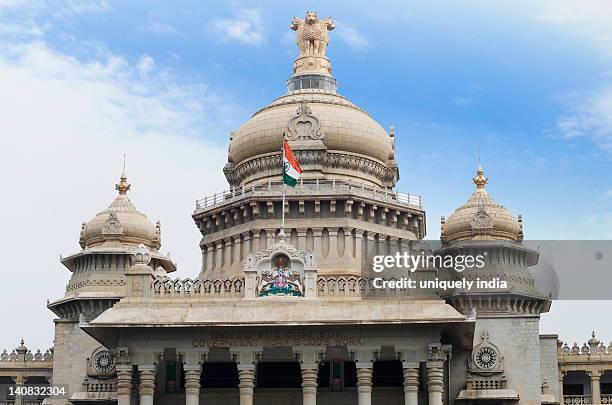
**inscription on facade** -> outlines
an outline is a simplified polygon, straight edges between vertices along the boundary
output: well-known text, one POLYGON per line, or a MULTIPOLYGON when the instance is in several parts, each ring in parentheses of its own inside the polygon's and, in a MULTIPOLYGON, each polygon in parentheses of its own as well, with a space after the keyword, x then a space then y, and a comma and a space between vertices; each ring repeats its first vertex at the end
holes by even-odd
POLYGON ((305 346, 360 346, 365 344, 364 340, 360 333, 346 333, 342 331, 247 331, 242 332, 239 331, 235 332, 216 332, 193 339, 192 343, 193 347, 238 347, 242 346, 253 347, 282 347, 305 346))

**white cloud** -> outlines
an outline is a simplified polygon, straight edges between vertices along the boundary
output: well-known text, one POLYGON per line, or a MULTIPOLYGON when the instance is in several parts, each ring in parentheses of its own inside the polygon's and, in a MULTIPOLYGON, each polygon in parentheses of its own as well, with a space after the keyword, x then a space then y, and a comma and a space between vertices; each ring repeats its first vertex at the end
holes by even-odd
POLYGON ((359 32, 353 28, 338 21, 336 22, 337 27, 335 31, 338 38, 352 49, 356 51, 363 51, 369 47, 369 41, 359 32))
POLYGON ((612 88, 597 92, 575 97, 571 102, 570 112, 564 116, 558 119, 557 126, 563 137, 568 139, 585 137, 589 139, 599 148, 612 156, 612 88))
POLYGON ((452 101, 455 106, 462 107, 468 107, 472 105, 474 101, 473 99, 464 97, 462 96, 453 96, 452 101))
POLYGON ((238 9, 235 13, 234 18, 221 18, 214 20, 211 28, 217 35, 226 40, 235 40, 250 45, 260 45, 264 43, 265 39, 265 29, 259 11, 252 9, 238 9))
POLYGON ((143 55, 138 63, 137 68, 140 76, 143 77, 148 77, 149 73, 150 72, 154 69, 155 63, 154 59, 151 56, 147 55, 143 55))
POLYGON ((133 184, 130 195, 136 206, 153 221, 160 218, 163 230, 162 251, 170 251, 179 264, 181 277, 198 275, 200 255, 198 245, 200 236, 191 219, 195 199, 227 187, 220 170, 226 158, 226 145, 216 145, 200 137, 226 125, 222 120, 232 110, 223 99, 213 95, 203 86, 187 87, 156 73, 159 69, 149 70, 148 77, 141 77, 142 64, 132 65, 122 57, 111 54, 102 59, 85 60, 56 51, 39 41, 15 45, 0 42, 0 107, 2 118, 0 122, 0 180, 4 191, 0 221, 3 226, 0 243, 4 250, 4 281, 3 302, 19 309, 19 316, 13 317, 11 327, 2 334, 0 346, 14 347, 23 335, 30 347, 49 347, 53 332, 52 313, 45 308, 46 298, 56 299, 62 296, 70 273, 58 263, 59 253, 67 255, 79 249, 77 242, 81 222, 90 218, 109 204, 115 195, 114 186, 120 173, 122 156, 126 152, 129 181, 133 184))
POLYGON ((155 20, 151 20, 141 27, 142 30, 145 31, 162 34, 171 34, 179 32, 175 27, 169 24, 159 21, 155 20))
POLYGON ((556 0, 554 1, 530 2, 529 6, 537 7, 536 16, 540 22, 561 26, 566 33, 572 33, 585 40, 608 56, 612 56, 612 3, 608 0, 583 0, 579 1, 571 0, 556 0))

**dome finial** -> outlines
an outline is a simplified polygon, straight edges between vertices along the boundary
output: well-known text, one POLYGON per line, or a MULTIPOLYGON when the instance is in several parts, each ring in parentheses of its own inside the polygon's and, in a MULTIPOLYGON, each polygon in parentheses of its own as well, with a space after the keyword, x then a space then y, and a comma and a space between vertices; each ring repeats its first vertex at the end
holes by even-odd
POLYGON ((484 187, 488 180, 484 175, 484 171, 481 165, 480 158, 480 148, 478 148, 478 160, 477 173, 476 171, 477 176, 473 178, 474 185, 475 183, 477 187, 477 189, 484 189, 484 187))
POLYGON ((120 195, 125 195, 130 188, 131 186, 127 181, 127 177, 125 167, 125 153, 123 156, 123 170, 120 178, 120 182, 116 185, 116 190, 118 190, 120 195))

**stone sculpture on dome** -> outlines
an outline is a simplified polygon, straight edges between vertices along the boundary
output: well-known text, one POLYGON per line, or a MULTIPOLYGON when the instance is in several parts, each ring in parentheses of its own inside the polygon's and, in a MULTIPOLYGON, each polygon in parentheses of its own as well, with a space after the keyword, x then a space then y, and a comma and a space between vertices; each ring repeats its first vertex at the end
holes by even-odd
POLYGON ((329 40, 329 36, 328 31, 334 30, 335 26, 331 18, 319 19, 316 12, 308 11, 304 19, 294 17, 290 28, 296 32, 296 42, 300 50, 300 54, 294 65, 294 74, 309 72, 331 74, 331 65, 326 55, 326 51, 329 40))
POLYGON ((328 31, 334 30, 335 26, 330 16, 319 21, 316 11, 307 11, 305 19, 294 17, 290 28, 297 32, 296 38, 298 47, 300 48, 300 56, 314 55, 319 56, 325 56, 326 52, 326 48, 329 41, 328 31))

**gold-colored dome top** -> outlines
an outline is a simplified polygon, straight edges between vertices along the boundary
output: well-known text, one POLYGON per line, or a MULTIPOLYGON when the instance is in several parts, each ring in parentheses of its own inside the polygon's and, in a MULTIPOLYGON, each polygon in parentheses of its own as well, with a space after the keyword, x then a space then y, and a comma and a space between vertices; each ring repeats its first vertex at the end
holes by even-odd
POLYGON ((86 223, 83 223, 79 242, 82 248, 104 245, 109 246, 143 244, 148 247, 156 250, 161 247, 161 229, 159 221, 155 225, 150 222, 144 213, 139 212, 128 197, 127 192, 131 186, 127 181, 127 176, 124 169, 119 182, 115 187, 119 193, 108 208, 100 212, 92 219, 86 223))
POLYGON ((457 209, 447 218, 442 220, 441 229, 441 241, 446 242, 461 240, 506 240, 520 242, 523 238, 522 220, 520 216, 516 218, 504 207, 493 200, 485 188, 488 181, 480 164, 477 169, 476 175, 473 179, 476 189, 465 204, 457 209))
POLYGON ((484 171, 481 165, 479 163, 477 170, 477 176, 473 178, 473 181, 476 185, 478 189, 483 189, 488 180, 484 175, 484 171))

